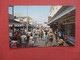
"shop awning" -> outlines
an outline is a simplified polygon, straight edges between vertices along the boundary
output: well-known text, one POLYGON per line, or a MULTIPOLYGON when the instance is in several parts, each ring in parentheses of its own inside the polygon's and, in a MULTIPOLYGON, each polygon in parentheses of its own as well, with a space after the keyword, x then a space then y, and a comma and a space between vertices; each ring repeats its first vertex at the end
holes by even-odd
POLYGON ((65 6, 61 8, 56 14, 48 23, 48 25, 55 21, 56 20, 60 18, 66 14, 74 10, 75 10, 76 7, 74 6, 69 6, 66 8, 64 8, 65 6))

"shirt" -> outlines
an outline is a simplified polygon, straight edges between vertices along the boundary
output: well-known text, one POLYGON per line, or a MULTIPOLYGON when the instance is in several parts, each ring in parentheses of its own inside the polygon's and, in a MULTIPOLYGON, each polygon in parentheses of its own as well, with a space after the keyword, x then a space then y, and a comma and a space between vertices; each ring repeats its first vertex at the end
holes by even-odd
POLYGON ((59 36, 61 37, 62 36, 62 32, 58 32, 59 36))
POLYGON ((27 38, 26 35, 22 35, 21 37, 21 41, 22 43, 26 43, 27 38))
POLYGON ((27 36, 31 36, 31 32, 26 33, 29 35, 27 36))

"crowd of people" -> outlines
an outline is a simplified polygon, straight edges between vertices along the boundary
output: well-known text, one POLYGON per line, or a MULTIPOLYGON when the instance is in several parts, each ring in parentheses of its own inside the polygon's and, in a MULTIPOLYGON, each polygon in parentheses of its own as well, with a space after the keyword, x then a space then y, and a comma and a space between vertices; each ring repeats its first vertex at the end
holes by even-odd
POLYGON ((67 40, 67 36, 65 35, 64 37, 63 34, 59 29, 59 31, 55 31, 53 32, 51 28, 46 30, 47 29, 37 28, 36 29, 28 30, 29 31, 22 29, 15 29, 14 31, 10 29, 10 47, 13 48, 26 47, 39 47, 36 45, 37 41, 43 41, 45 45, 45 47, 49 46, 53 46, 55 44, 53 43, 54 37, 55 39, 58 44, 58 46, 63 46, 63 45, 66 41, 67 40))

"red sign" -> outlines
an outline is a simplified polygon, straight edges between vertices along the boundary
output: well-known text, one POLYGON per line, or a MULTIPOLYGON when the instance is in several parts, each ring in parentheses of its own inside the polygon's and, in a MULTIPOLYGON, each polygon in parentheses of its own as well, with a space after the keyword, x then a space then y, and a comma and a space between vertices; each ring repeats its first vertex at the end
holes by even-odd
POLYGON ((27 22, 23 22, 23 24, 27 24, 27 22))
POLYGON ((24 20, 19 20, 22 21, 24 20))

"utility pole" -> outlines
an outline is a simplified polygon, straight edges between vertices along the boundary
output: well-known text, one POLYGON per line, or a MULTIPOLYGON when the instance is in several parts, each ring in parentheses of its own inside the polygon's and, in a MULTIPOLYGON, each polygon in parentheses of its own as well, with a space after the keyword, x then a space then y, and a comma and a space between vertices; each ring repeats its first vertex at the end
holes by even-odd
POLYGON ((27 18, 26 16, 27 20, 27 25, 26 23, 27 27, 26 25, 27 31, 28 33, 28 5, 27 7, 27 18))
MULTIPOLYGON (((14 6, 8 6, 12 8, 12 20, 14 20, 14 6)), ((13 32, 13 37, 14 35, 14 23, 12 26, 13 32)))

